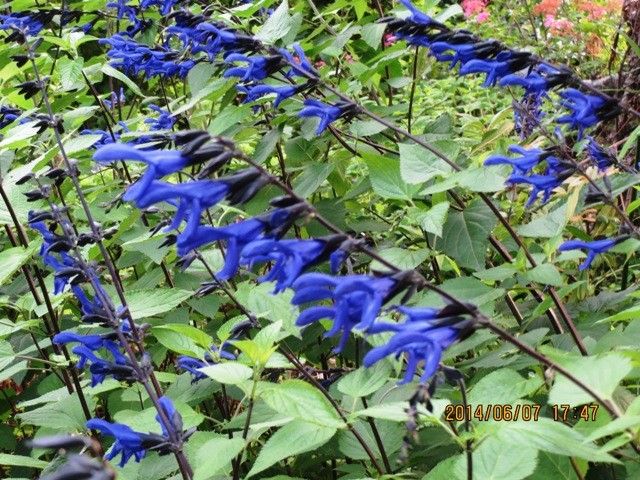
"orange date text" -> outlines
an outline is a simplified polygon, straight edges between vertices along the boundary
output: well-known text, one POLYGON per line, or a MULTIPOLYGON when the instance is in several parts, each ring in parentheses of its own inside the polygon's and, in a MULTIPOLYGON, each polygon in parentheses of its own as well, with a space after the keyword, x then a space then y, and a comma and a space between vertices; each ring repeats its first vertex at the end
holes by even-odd
POLYGON ((531 404, 518 404, 514 405, 504 404, 484 404, 474 405, 450 404, 445 407, 444 413, 445 421, 470 421, 474 420, 481 421, 517 421, 521 420, 526 421, 538 421, 541 408, 541 405, 531 404))

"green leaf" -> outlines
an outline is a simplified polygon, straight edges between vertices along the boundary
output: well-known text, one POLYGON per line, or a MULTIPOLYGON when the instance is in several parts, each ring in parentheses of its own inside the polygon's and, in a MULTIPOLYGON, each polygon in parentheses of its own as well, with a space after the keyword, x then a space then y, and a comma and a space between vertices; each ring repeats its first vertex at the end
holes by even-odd
POLYGON ((562 277, 557 269, 554 265, 546 263, 538 265, 525 273, 525 276, 528 282, 533 282, 556 286, 563 286, 564 283, 562 277))
POLYGON ((590 441, 594 441, 607 436, 622 432, 628 429, 638 427, 640 424, 640 415, 626 415, 612 421, 609 423, 595 430, 588 435, 587 440, 590 441))
POLYGON ((319 425, 301 420, 295 420, 280 428, 276 433, 272 435, 262 448, 254 464, 245 478, 251 477, 280 461, 289 457, 314 450, 325 444, 333 437, 337 430, 333 427, 319 425))
POLYGON ((208 129, 209 133, 213 135, 221 135, 230 128, 240 123, 251 114, 251 106, 245 104, 239 105, 241 106, 231 105, 226 106, 218 115, 217 114, 208 129))
POLYGON ((296 193, 303 198, 307 198, 317 190, 328 177, 334 169, 334 165, 330 163, 314 163, 305 167, 301 174, 297 176, 293 182, 293 188, 296 193))
POLYGON ((166 348, 181 354, 197 357, 203 357, 205 353, 209 351, 210 347, 213 342, 213 338, 204 332, 192 326, 183 324, 167 324, 153 327, 151 331, 158 341, 163 344, 166 348))
POLYGON ((406 183, 401 176, 400 171, 400 164, 397 160, 370 153, 362 153, 369 170, 369 175, 373 189, 380 197, 391 199, 410 200, 414 194, 418 191, 418 187, 411 186, 406 183))
POLYGON ((70 139, 64 142, 63 146, 67 154, 72 154, 83 151, 88 149, 98 141, 102 138, 102 135, 86 134, 88 135, 81 135, 70 139))
POLYGON ((14 273, 28 261, 36 250, 35 242, 26 248, 20 247, 14 247, 3 250, 0 254, 0 285, 2 285, 13 276, 14 273))
POLYGON ((189 72, 187 76, 187 80, 191 96, 194 97, 205 87, 213 75, 216 69, 214 65, 204 62, 195 65, 189 72))
MULTIPOLYGON (((136 431, 142 432, 161 433, 161 427, 156 419, 157 411, 154 406, 140 411, 136 411, 125 409, 117 411, 114 415, 115 422, 126 424, 136 431)), ((185 430, 200 425, 204 420, 204 416, 196 411, 186 403, 172 399, 175 408, 181 415, 185 430)), ((131 398, 137 398, 137 393, 131 398)))
POLYGON ((126 292, 127 300, 132 317, 136 320, 158 315, 170 311, 187 299, 193 295, 192 291, 169 288, 162 289, 140 290, 132 290, 126 292))
POLYGON ((378 50, 381 46, 381 42, 386 28, 383 23, 373 23, 371 24, 364 25, 361 31, 361 36, 365 43, 371 47, 378 50))
POLYGON ((28 467, 30 468, 43 469, 48 466, 48 462, 26 456, 9 454, 5 453, 0 453, 0 465, 7 466, 28 467))
MULTIPOLYGON (((415 268, 424 262, 429 256, 430 251, 428 249, 408 250, 397 247, 392 247, 378 251, 379 255, 386 260, 392 263, 402 270, 415 268)), ((381 263, 377 261, 373 261, 370 268, 376 270, 384 270, 386 267, 381 263)))
POLYGON ((132 92, 141 97, 145 97, 144 96, 137 84, 128 77, 123 73, 117 70, 108 64, 102 65, 101 71, 105 74, 109 76, 117 79, 121 81, 130 88, 132 92))
MULTIPOLYGON (((86 419, 80 403, 76 394, 74 393, 56 402, 49 403, 41 407, 28 411, 23 412, 17 415, 23 423, 36 426, 45 427, 51 431, 68 433, 75 430, 84 431, 86 419)), ((86 396, 88 404, 89 410, 93 411, 94 404, 92 397, 86 396)))
POLYGON ((498 221, 487 206, 477 198, 466 207, 462 212, 456 211, 450 211, 446 222, 443 228, 441 248, 446 254, 454 258, 461 266, 475 270, 484 270, 486 253, 488 245, 488 237, 498 221))
POLYGON ((0 340, 0 370, 2 370, 14 361, 15 357, 15 353, 10 343, 4 340, 0 340))
MULTIPOLYGON (((478 480, 522 480, 532 474, 536 467, 536 450, 530 447, 517 445, 511 445, 491 437, 482 442, 473 452, 473 479, 478 480)), ((460 455, 454 467, 454 474, 456 478, 461 480, 466 478, 467 464, 466 455, 460 455)))
POLYGON ((265 43, 272 43, 281 38, 285 37, 294 24, 293 17, 289 13, 289 5, 287 0, 284 0, 268 18, 255 36, 258 39, 265 43))
POLYGON ((576 480, 576 473, 572 466, 571 461, 569 458, 541 451, 538 455, 538 465, 534 473, 528 480, 576 480))
POLYGON ((426 212, 420 212, 416 214, 414 218, 424 230, 437 236, 441 237, 443 228, 449 211, 450 203, 446 201, 443 201, 433 206, 426 212))
POLYGON ((458 457, 450 457, 441 461, 424 476, 421 480, 459 480, 454 475, 454 471, 457 460, 458 462, 458 457))
POLYGON ((82 70, 84 63, 83 59, 81 57, 74 59, 64 57, 59 60, 59 67, 62 90, 65 91, 69 91, 84 87, 85 84, 82 75, 82 70))
POLYGON ((4 134, 4 136, 0 142, 0 148, 7 148, 17 144, 36 135, 39 129, 36 125, 37 121, 28 121, 12 128, 4 134))
POLYGON ((550 238, 559 235, 566 224, 567 220, 566 215, 566 204, 548 213, 535 217, 530 223, 517 227, 516 230, 521 236, 536 238, 550 238))
POLYGON ((228 384, 238 384, 250 378, 253 374, 253 370, 245 365, 234 361, 230 361, 205 367, 200 369, 200 371, 219 383, 228 384))
POLYGON ((555 454, 582 458, 589 461, 619 463, 616 459, 592 443, 587 442, 585 437, 575 429, 546 417, 539 417, 537 421, 483 422, 478 425, 476 433, 480 435, 485 431, 511 447, 520 447, 533 448, 555 454))
POLYGON ((371 136, 384 131, 387 127, 383 125, 378 122, 371 120, 356 120, 351 123, 350 129, 353 134, 357 136, 371 136))
POLYGON ((335 410, 321 392, 306 382, 299 380, 287 380, 282 383, 270 385, 261 390, 260 396, 273 410, 297 418, 322 426, 337 428, 344 428, 344 423, 335 410))
POLYGON ((370 368, 361 367, 342 378, 337 386, 339 391, 354 398, 365 397, 374 392, 387 383, 390 371, 390 365, 386 362, 379 362, 370 368))
POLYGON ((541 378, 537 377, 526 379, 515 371, 507 368, 503 368, 492 372, 481 378, 470 390, 468 397, 468 403, 474 405, 487 404, 499 398, 501 404, 509 404, 532 393, 538 389, 544 382, 541 378))
MULTIPOLYGON (((631 360, 617 353, 610 353, 598 356, 573 356, 559 355, 553 358, 573 375, 605 399, 611 400, 615 389, 622 380, 632 369, 631 360)), ((592 402, 593 398, 565 377, 558 373, 549 394, 548 404, 568 404, 572 406, 576 406, 592 402)))
POLYGON ((195 455, 195 461, 191 460, 194 468, 194 476, 193 480, 207 480, 211 478, 221 471, 227 471, 230 469, 232 460, 240 453, 244 447, 245 441, 240 437, 231 438, 220 436, 206 441, 198 450, 195 455))
MULTIPOLYGON (((409 184, 420 184, 438 175, 446 175, 452 171, 452 167, 439 157, 430 151, 419 145, 415 144, 402 144, 398 144, 400 157, 400 171, 402 179, 409 184)), ((459 146, 452 141, 446 140, 433 142, 433 146, 444 152, 448 157, 455 158, 459 151, 459 146)))

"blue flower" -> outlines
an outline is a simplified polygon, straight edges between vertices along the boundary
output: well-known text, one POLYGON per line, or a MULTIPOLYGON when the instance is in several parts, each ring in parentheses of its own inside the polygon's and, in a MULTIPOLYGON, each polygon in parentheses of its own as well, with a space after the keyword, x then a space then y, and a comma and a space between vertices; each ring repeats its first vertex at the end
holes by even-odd
POLYGON ((98 430, 101 434, 115 438, 115 441, 104 457, 109 461, 121 453, 120 467, 124 466, 132 456, 139 463, 145 456, 147 450, 157 451, 161 456, 173 451, 180 446, 171 444, 170 431, 177 434, 184 442, 194 431, 182 431, 183 425, 182 418, 168 397, 164 396, 158 399, 159 405, 171 424, 166 426, 158 413, 156 419, 162 430, 162 434, 136 432, 129 426, 117 423, 111 423, 101 419, 91 419, 86 423, 87 429, 98 430))
POLYGON ((507 183, 515 184, 522 183, 528 184, 533 187, 529 198, 526 204, 526 208, 530 206, 537 200, 539 193, 543 193, 542 200, 543 204, 548 202, 554 189, 560 186, 564 179, 555 175, 540 175, 536 174, 528 176, 514 174, 507 179, 507 183))
POLYGON ((292 46, 296 55, 294 57, 287 49, 279 49, 278 51, 291 67, 285 74, 286 78, 300 77, 309 78, 307 77, 318 78, 318 73, 306 56, 304 51, 298 43, 296 43, 292 46))
POLYGON ((590 267, 593 261, 599 253, 600 254, 605 253, 617 244, 628 238, 627 236, 620 236, 620 237, 609 239, 603 239, 588 242, 580 240, 570 240, 563 243, 558 249, 560 252, 579 249, 587 251, 587 259, 579 266, 579 270, 584 270, 590 267))
POLYGON ((452 69, 458 63, 463 65, 472 60, 479 58, 483 58, 484 55, 489 56, 496 54, 500 51, 500 45, 494 41, 490 41, 475 43, 452 43, 448 41, 440 40, 436 40, 428 45, 432 54, 438 61, 445 62, 449 62, 452 69), (454 51, 453 55, 444 52, 454 51))
POLYGON ((518 153, 520 156, 513 158, 500 155, 495 155, 491 156, 485 160, 484 165, 486 166, 506 164, 512 166, 514 174, 527 174, 535 167, 545 160, 549 159, 553 153, 540 149, 528 149, 515 145, 510 145, 508 151, 511 153, 518 153))
POLYGON ((44 27, 44 24, 38 19, 25 12, 16 12, 8 15, 0 15, 0 30, 14 30, 9 36, 5 38, 5 42, 10 42, 15 40, 23 44, 27 36, 35 36, 39 34, 44 27))
POLYGON ((599 171, 604 171, 608 168, 616 163, 616 157, 610 150, 606 149, 598 143, 591 136, 587 136, 588 140, 587 151, 589 156, 595 164, 599 171))
POLYGON ((238 89, 247 95, 246 96, 243 102, 251 102, 257 100, 266 95, 272 94, 276 93, 276 98, 274 103, 274 107, 278 107, 281 102, 297 93, 299 88, 295 86, 289 86, 285 85, 281 86, 261 85, 258 85, 250 87, 239 86, 238 89))
POLYGON ((111 110, 118 106, 122 106, 125 104, 126 100, 123 87, 121 87, 118 94, 112 91, 109 99, 104 99, 103 102, 107 108, 111 110))
POLYGON ((154 104, 149 104, 148 107, 152 110, 159 114, 159 118, 150 118, 145 120, 145 123, 149 125, 150 130, 154 131, 157 130, 171 130, 176 122, 176 118, 172 116, 171 112, 160 107, 154 104))
POLYGON ((424 26, 430 26, 436 23, 430 16, 422 12, 416 7, 408 0, 400 0, 403 5, 412 13, 406 20, 414 24, 424 26))
POLYGON ((472 73, 486 73, 486 78, 483 84, 484 87, 494 86, 499 79, 504 76, 519 70, 527 66, 530 61, 531 54, 524 52, 515 52, 506 50, 499 53, 495 59, 488 60, 472 59, 463 64, 459 70, 460 75, 466 75, 472 73))
POLYGON ((125 200, 134 200, 144 194, 147 189, 154 180, 179 171, 189 165, 189 158, 183 155, 181 151, 167 150, 144 151, 127 144, 110 144, 102 147, 95 152, 93 158, 97 162, 105 164, 109 164, 119 160, 123 161, 128 160, 145 163, 148 167, 144 174, 135 184, 130 187, 125 195, 125 200))
POLYGON ((311 266, 329 258, 331 262, 332 272, 335 273, 348 253, 348 241, 345 235, 335 235, 323 238, 304 240, 292 239, 284 240, 272 239, 259 239, 250 243, 242 250, 240 264, 245 265, 250 269, 257 263, 274 262, 268 273, 258 279, 259 282, 272 281, 276 282, 274 294, 278 293, 291 286, 301 273, 311 266))
POLYGON ((5 127, 9 125, 19 118, 22 113, 22 111, 16 108, 11 107, 4 105, 0 107, 0 129, 5 127))
POLYGON ((240 77, 242 82, 257 82, 262 80, 278 70, 281 66, 281 56, 271 56, 267 57, 261 56, 255 56, 251 57, 238 53, 232 53, 226 56, 225 61, 227 63, 242 62, 248 65, 245 67, 232 67, 225 71, 224 77, 240 77))
POLYGON ((309 99, 304 101, 304 107, 298 114, 298 116, 303 118, 314 117, 318 117, 320 120, 315 133, 319 135, 333 122, 345 115, 353 113, 354 109, 354 104, 343 102, 333 105, 328 105, 317 100, 309 99))
MULTIPOLYGON (((52 340, 54 344, 79 343, 83 345, 94 352, 103 349, 108 350, 113 356, 117 364, 118 363, 126 363, 126 359, 119 350, 119 345, 110 338, 114 336, 113 334, 103 335, 93 334, 83 335, 67 331, 56 334, 52 340)), ((78 365, 78 368, 82 369, 87 359, 85 358, 82 362, 82 366, 78 365)))
POLYGON ((573 88, 567 88, 559 94, 563 98, 561 105, 572 112, 570 114, 559 117, 556 121, 560 124, 567 124, 572 128, 578 130, 578 137, 581 138, 585 129, 593 126, 599 122, 615 116, 619 111, 613 102, 606 99, 600 96, 585 94, 573 88))
POLYGON ((405 352, 407 356, 407 365, 404 377, 400 383, 403 384, 411 382, 420 363, 423 362, 423 372, 419 379, 421 383, 427 382, 437 370, 440 362, 443 351, 460 338, 462 330, 470 324, 461 317, 442 317, 439 310, 428 308, 410 308, 402 307, 397 309, 408 316, 408 321, 402 324, 384 323, 375 323, 368 333, 395 332, 386 344, 371 349, 364 357, 363 363, 367 368, 391 354, 398 358, 405 352))
MULTIPOLYGON (((178 367, 190 373, 193 378, 191 383, 195 383, 207 377, 200 369, 217 363, 210 353, 206 353, 204 359, 195 358, 184 355, 178 357, 177 362, 178 367)), ((211 349, 213 353, 221 358, 232 360, 236 359, 235 355, 224 350, 220 350, 216 347, 212 345, 211 349)))
POLYGON ((178 3, 179 0, 140 0, 140 8, 144 10, 148 9, 152 6, 156 6, 160 7, 160 13, 164 16, 168 15, 171 11, 174 5, 178 3))
POLYGON ((542 120, 545 115, 541 107, 545 93, 526 93, 519 102, 515 98, 512 102, 512 107, 514 111, 514 128, 522 140, 526 139, 540 125, 542 120))
POLYGON ((144 434, 136 432, 127 425, 115 423, 111 423, 101 419, 91 419, 86 424, 87 428, 98 431, 105 435, 115 438, 115 441, 105 456, 108 461, 121 454, 120 467, 124 466, 132 456, 135 457, 136 462, 140 462, 146 454, 146 450, 143 445, 144 434))
POLYGON ((316 306, 308 308, 301 312, 296 322, 297 326, 305 326, 324 318, 333 319, 332 329, 325 333, 325 337, 333 336, 342 331, 338 345, 335 351, 340 352, 344 347, 353 328, 358 328, 365 331, 372 326, 380 311, 383 304, 395 290, 396 282, 390 277, 372 277, 364 275, 350 275, 342 277, 334 277, 330 275, 319 273, 308 273, 299 277, 292 286, 296 293, 291 302, 296 305, 324 300, 333 300, 333 306, 316 306))

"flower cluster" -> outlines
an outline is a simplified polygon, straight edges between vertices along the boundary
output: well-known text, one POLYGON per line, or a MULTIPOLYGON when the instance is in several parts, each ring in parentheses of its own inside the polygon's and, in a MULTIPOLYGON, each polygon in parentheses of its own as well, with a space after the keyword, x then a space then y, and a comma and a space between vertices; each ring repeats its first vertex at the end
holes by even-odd
MULTIPOLYGON (((318 305, 303 309, 296 325, 305 326, 324 318, 333 320, 333 326, 325 336, 340 334, 337 351, 344 347, 352 330, 356 328, 365 332, 374 327, 383 305, 402 291, 415 289, 422 279, 415 276, 415 272, 402 272, 375 277, 364 275, 335 276, 321 273, 303 273, 308 269, 328 260, 333 273, 337 273, 351 251, 358 247, 358 242, 343 234, 310 239, 292 239, 282 238, 297 219, 301 219, 311 212, 309 205, 297 198, 286 196, 272 201, 273 209, 263 214, 223 226, 210 226, 202 223, 202 212, 224 200, 233 205, 242 204, 254 196, 271 178, 266 172, 255 167, 211 179, 197 179, 184 183, 169 183, 160 179, 177 172, 188 165, 192 166, 203 162, 216 165, 216 169, 206 168, 207 175, 223 168, 232 156, 242 156, 227 144, 220 146, 222 140, 213 138, 204 132, 191 132, 181 150, 142 151, 131 146, 117 144, 104 146, 95 153, 94 160, 104 164, 118 160, 142 162, 146 168, 139 180, 128 189, 123 198, 134 203, 139 208, 146 208, 155 203, 166 202, 176 207, 175 214, 167 230, 179 230, 184 220, 185 226, 169 240, 176 243, 183 265, 192 262, 195 249, 217 241, 226 242, 225 265, 214 277, 218 281, 229 279, 237 273, 240 265, 252 270, 257 264, 270 264, 269 272, 258 278, 258 282, 275 282, 274 294, 291 287, 295 292, 292 303, 296 305, 329 301, 331 305, 318 305), (223 155, 223 149, 231 150, 230 155, 223 155), (201 150, 215 154, 201 154, 201 150)), ((177 366, 191 373, 196 381, 204 377, 200 369, 222 358, 234 358, 230 353, 214 348, 202 359, 179 357, 177 366)), ((432 353, 438 360, 446 342, 442 339, 432 353)), ((434 332, 425 328, 420 332, 423 344, 434 332)), ((424 381, 431 377, 434 371, 429 365, 430 371, 422 376, 424 381)), ((448 339, 452 342, 459 338, 455 335, 448 339)), ((175 144, 184 144, 178 137, 175 144)), ((407 323, 407 330, 416 329, 407 323)))

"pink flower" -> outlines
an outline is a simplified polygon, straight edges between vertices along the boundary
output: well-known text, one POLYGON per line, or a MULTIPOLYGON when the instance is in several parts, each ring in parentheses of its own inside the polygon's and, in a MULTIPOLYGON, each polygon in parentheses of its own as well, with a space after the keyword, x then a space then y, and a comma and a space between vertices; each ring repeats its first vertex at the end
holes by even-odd
POLYGON ((484 12, 480 12, 476 17, 476 21, 479 23, 482 23, 489 19, 490 14, 489 13, 488 11, 482 11, 484 12))
POLYGON ((390 46, 394 44, 397 40, 397 39, 394 35, 390 33, 386 33, 383 37, 383 44, 385 48, 390 46))
POLYGON ((551 15, 546 15, 544 22, 544 26, 548 28, 551 34, 558 35, 566 35, 572 33, 574 28, 574 23, 567 19, 558 19, 551 15))

